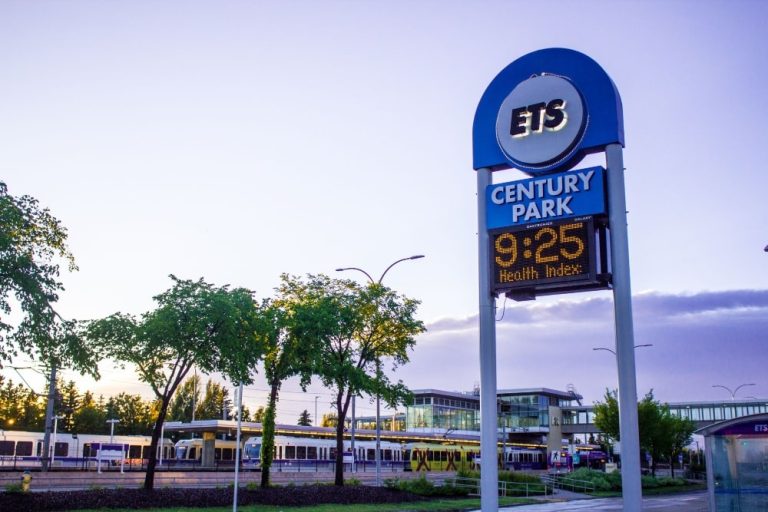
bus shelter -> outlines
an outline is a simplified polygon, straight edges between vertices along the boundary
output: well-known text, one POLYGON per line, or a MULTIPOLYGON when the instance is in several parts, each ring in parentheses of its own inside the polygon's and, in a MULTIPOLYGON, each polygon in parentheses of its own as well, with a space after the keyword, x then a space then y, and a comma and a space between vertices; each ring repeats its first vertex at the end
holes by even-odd
POLYGON ((705 438, 706 464, 710 512, 768 510, 768 414, 758 414, 720 422, 696 431, 705 438))

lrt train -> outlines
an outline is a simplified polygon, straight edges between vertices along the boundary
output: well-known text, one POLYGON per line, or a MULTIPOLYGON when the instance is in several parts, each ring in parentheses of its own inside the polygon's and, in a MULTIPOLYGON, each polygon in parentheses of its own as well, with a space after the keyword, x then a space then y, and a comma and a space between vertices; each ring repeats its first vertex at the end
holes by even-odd
MULTIPOLYGON (((94 469, 101 463, 115 464, 119 461, 128 466, 139 466, 146 465, 151 444, 151 437, 147 436, 100 435, 84 434, 59 433, 50 436, 50 468, 77 469, 94 469)), ((17 431, 3 431, 0 435, 0 470, 32 469, 41 467, 43 458, 44 434, 39 432, 17 431)), ((157 457, 168 460, 174 458, 174 446, 170 440, 164 439, 158 444, 157 457)))

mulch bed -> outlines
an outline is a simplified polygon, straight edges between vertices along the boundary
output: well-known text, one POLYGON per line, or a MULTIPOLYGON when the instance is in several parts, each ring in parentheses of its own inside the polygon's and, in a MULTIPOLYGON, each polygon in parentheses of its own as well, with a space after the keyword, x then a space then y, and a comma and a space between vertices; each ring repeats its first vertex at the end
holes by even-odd
MULTIPOLYGON (((231 506, 233 501, 233 488, 199 489, 175 489, 163 488, 150 491, 139 489, 103 489, 72 491, 33 492, 29 493, 13 492, 0 492, 0 511, 34 512, 39 511, 67 511, 87 509, 114 508, 140 509, 158 507, 200 507, 231 506)), ((260 504, 282 506, 293 506, 336 503, 337 504, 393 503, 422 500, 419 496, 394 489, 360 486, 307 485, 279 487, 251 490, 241 489, 238 498, 238 505, 260 504)))

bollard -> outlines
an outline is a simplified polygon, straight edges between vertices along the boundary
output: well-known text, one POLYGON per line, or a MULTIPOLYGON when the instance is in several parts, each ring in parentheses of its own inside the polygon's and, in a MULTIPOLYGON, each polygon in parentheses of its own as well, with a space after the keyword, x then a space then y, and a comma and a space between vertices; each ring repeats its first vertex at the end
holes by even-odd
POLYGON ((22 492, 28 492, 30 488, 32 477, 29 470, 25 470, 22 475, 21 478, 21 488, 22 492))

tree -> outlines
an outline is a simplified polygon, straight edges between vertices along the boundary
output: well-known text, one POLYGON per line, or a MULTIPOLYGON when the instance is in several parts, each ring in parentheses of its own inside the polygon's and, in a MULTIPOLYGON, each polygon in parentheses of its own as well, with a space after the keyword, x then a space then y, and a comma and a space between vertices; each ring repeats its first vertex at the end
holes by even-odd
POLYGON ((323 413, 320 426, 329 428, 336 427, 338 423, 338 416, 334 413, 323 413))
POLYGON ((206 384, 204 397, 199 403, 196 413, 196 419, 200 420, 211 419, 230 419, 230 415, 232 403, 229 397, 229 391, 222 385, 209 379, 206 384))
MULTIPOLYGON (((639 438, 640 447, 648 452, 651 457, 651 471, 655 477, 658 460, 667 455, 673 456, 689 443, 695 426, 690 420, 679 418, 671 414, 669 405, 659 403, 654 397, 651 389, 638 404, 638 416, 639 438)), ((619 414, 617 392, 606 390, 604 403, 595 403, 595 426, 600 430, 613 439, 620 440, 619 421, 619 414)))
POLYGON ((9 194, 5 183, 0 181, 0 312, 5 317, 12 313, 12 299, 18 303, 20 316, 15 330, 8 322, 8 318, 0 318, 0 365, 21 353, 49 362, 46 353, 55 352, 72 363, 74 368, 92 373, 96 370, 91 357, 80 359, 84 353, 78 337, 60 338, 52 334, 58 329, 55 324, 59 318, 52 306, 58 299, 58 293, 64 289, 59 279, 60 270, 58 260, 65 261, 70 272, 77 269, 73 256, 66 245, 67 231, 47 208, 41 208, 38 201, 30 196, 15 197, 9 194))
POLYGON ((252 421, 263 424, 264 420, 265 411, 265 407, 263 406, 259 406, 256 411, 253 415, 252 417, 252 421))
POLYGON ((310 426, 312 425, 312 421, 309 412, 305 408, 300 415, 298 420, 297 425, 302 426, 310 426))
POLYGON ((335 403, 338 419, 336 426, 336 462, 335 485, 343 485, 343 446, 344 426, 352 396, 366 394, 380 397, 391 407, 410 399, 410 393, 401 381, 393 383, 379 370, 382 359, 390 357, 393 369, 408 362, 408 352, 415 344, 414 336, 424 331, 423 323, 415 318, 418 302, 400 295, 377 282, 361 287, 353 281, 334 279, 321 275, 308 275, 306 282, 293 278, 284 281, 284 296, 291 296, 293 312, 302 314, 292 322, 294 335, 312 340, 313 373, 319 377, 325 386, 335 391, 335 403))
POLYGON ((304 390, 310 381, 312 369, 309 356, 315 351, 312 345, 313 338, 306 336, 295 326, 306 320, 301 304, 293 294, 294 285, 289 276, 283 274, 281 285, 278 289, 278 300, 264 300, 260 306, 261 325, 257 333, 265 349, 264 364, 265 377, 270 388, 267 405, 262 420, 262 432, 261 487, 269 487, 271 466, 274 454, 275 420, 280 387, 285 380, 296 375, 300 376, 300 385, 304 390))
POLYGON ((168 416, 171 421, 191 422, 197 411, 193 414, 193 410, 200 402, 200 377, 196 374, 185 380, 178 390, 171 404, 168 416))
POLYGON ((256 326, 256 310, 251 291, 241 288, 230 290, 228 286, 216 287, 201 279, 197 281, 181 280, 171 275, 174 284, 170 289, 154 297, 158 309, 145 313, 139 320, 128 314, 116 313, 106 318, 91 322, 88 328, 88 337, 108 357, 123 364, 129 363, 135 366, 140 380, 149 384, 160 403, 157 417, 152 432, 152 439, 144 487, 148 490, 153 490, 157 447, 170 402, 179 386, 194 364, 206 372, 218 371, 236 382, 251 383, 250 373, 261 355, 254 337, 256 326))

